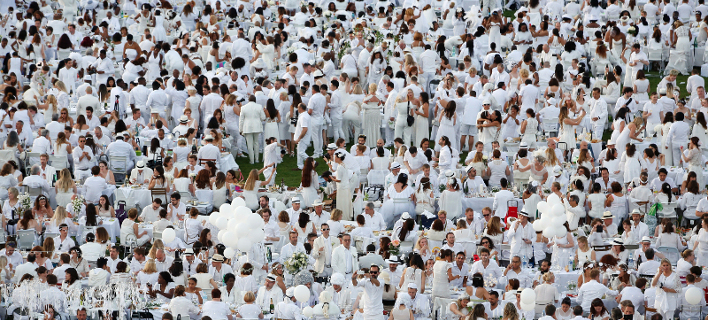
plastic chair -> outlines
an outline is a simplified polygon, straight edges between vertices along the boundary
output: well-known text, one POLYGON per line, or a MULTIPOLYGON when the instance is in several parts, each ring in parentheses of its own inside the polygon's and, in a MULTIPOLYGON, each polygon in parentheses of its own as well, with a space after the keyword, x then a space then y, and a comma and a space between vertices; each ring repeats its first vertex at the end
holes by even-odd
POLYGON ((677 262, 679 261, 680 255, 680 254, 677 248, 673 247, 660 247, 656 249, 656 251, 661 252, 665 257, 671 261, 672 266, 676 266, 677 262))
POLYGON ((558 118, 551 118, 549 119, 543 119, 542 122, 542 129, 546 136, 556 137, 558 134, 559 121, 558 118))
POLYGON ((17 246, 19 250, 31 250, 33 246, 35 238, 35 231, 33 230, 17 230, 17 242, 18 246, 17 246))
POLYGON ((127 157, 123 156, 111 156, 109 165, 114 175, 117 185, 121 184, 125 181, 127 173, 128 168, 127 163, 127 157))

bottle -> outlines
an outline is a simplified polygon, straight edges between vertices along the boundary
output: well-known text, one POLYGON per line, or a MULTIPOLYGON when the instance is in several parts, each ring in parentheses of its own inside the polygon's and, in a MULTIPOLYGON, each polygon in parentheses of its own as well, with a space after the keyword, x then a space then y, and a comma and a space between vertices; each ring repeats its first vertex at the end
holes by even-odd
POLYGON ((569 259, 569 268, 572 272, 574 269, 574 257, 571 256, 569 259))
POLYGON ((117 116, 119 113, 120 108, 119 105, 119 95, 116 95, 115 98, 114 109, 114 113, 115 111, 117 116))
POLYGON ((272 252, 270 247, 266 247, 266 251, 267 259, 269 263, 272 262, 272 252))
POLYGON ((633 252, 629 252, 628 258, 627 262, 628 266, 632 266, 634 263, 633 252))
POLYGON ((283 192, 285 191, 284 183, 284 179, 281 178, 280 191, 283 192))
POLYGON ((270 304, 269 308, 270 310, 270 314, 273 314, 274 312, 274 305, 273 300, 274 299, 270 298, 270 304))
POLYGON ((522 264, 523 268, 527 268, 528 264, 528 261, 526 256, 525 253, 523 257, 522 264))

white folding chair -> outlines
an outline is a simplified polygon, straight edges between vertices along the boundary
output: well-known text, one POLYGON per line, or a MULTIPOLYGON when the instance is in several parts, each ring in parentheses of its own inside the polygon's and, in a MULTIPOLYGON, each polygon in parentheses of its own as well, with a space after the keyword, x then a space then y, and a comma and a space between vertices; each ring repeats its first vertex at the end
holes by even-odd
POLYGON ((672 266, 676 266, 676 265, 680 258, 680 254, 677 248, 675 247, 659 247, 657 251, 662 253, 665 257, 671 261, 672 266))
POLYGON ((58 171, 59 171, 65 168, 68 168, 67 164, 68 158, 67 160, 67 156, 58 156, 50 155, 49 158, 50 164, 58 171))
POLYGON ((552 118, 548 119, 544 118, 543 120, 542 118, 542 129, 546 136, 557 136, 558 134, 559 120, 558 118, 552 118))
POLYGON ((17 246, 19 250, 31 250, 34 244, 35 238, 35 230, 17 230, 17 242, 18 246, 17 246))

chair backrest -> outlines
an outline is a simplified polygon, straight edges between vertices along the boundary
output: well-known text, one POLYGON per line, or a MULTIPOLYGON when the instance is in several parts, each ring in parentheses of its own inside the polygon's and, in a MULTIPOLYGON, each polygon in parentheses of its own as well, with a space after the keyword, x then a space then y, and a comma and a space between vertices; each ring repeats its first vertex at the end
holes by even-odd
POLYGON ((0 150, 0 165, 5 165, 3 164, 11 160, 15 160, 15 151, 13 150, 0 150))
POLYGON ((42 194, 42 188, 40 187, 29 187, 29 191, 28 192, 31 197, 37 197, 42 194))
POLYGON ((187 201, 191 201, 193 197, 190 192, 179 191, 181 192, 179 192, 181 196, 181 201, 186 203, 187 201))
POLYGON ((367 180, 369 185, 384 185, 385 183, 385 178, 389 171, 385 170, 370 170, 367 175, 367 180))
POLYGON ((18 242, 17 240, 19 250, 31 250, 33 246, 35 238, 35 231, 33 230, 19 230, 18 229, 17 234, 18 242))
POLYGON ((549 131, 556 131, 558 130, 559 122, 558 118, 549 118, 551 119, 544 118, 542 121, 542 128, 544 132, 549 131))
POLYGON ((127 163, 127 157, 123 156, 111 156, 110 159, 110 164, 109 164, 111 169, 114 173, 125 174, 126 174, 128 168, 127 163))
POLYGON ((154 199, 159 198, 162 200, 162 204, 167 205, 168 201, 167 195, 166 188, 153 188, 155 189, 151 189, 151 198, 154 202, 154 199))
POLYGON ((210 161, 215 163, 215 164, 217 163, 216 159, 199 159, 199 165, 202 165, 210 161))
POLYGON ((58 156, 50 155, 49 157, 49 161, 52 167, 53 166, 58 172, 62 169, 67 168, 67 156, 58 156))
POLYGON ((154 230, 153 235, 153 239, 157 240, 158 239, 162 239, 162 233, 164 232, 155 232, 154 230))
POLYGON ((51 238, 55 238, 61 235, 59 234, 61 233, 56 233, 46 232, 44 234, 44 239, 51 238))
POLYGON ((647 51, 648 53, 648 60, 651 61, 661 60, 662 58, 662 52, 664 50, 658 49, 654 49, 650 47, 647 51))

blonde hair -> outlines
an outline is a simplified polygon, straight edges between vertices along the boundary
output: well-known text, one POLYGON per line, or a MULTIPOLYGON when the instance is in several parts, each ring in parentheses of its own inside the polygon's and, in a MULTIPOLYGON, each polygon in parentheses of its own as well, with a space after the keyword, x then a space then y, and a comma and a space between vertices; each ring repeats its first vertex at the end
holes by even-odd
POLYGON ((71 177, 71 173, 69 169, 65 168, 61 170, 59 175, 59 179, 56 183, 57 189, 61 191, 67 191, 71 188, 73 188, 74 183, 71 177))
POLYGON ((154 259, 148 259, 142 271, 148 274, 151 274, 157 272, 156 264, 154 259))
POLYGON ((244 302, 247 303, 253 303, 255 300, 255 296, 253 292, 251 291, 247 291, 249 292, 246 292, 243 298, 244 302))
POLYGON ((57 111, 57 107, 58 103, 56 97, 53 95, 49 95, 47 98, 47 104, 51 105, 54 114, 58 113, 57 111))
MULTIPOLYGON (((519 318, 517 310, 514 304, 512 303, 507 303, 504 308, 503 313, 503 318, 507 320, 518 320, 519 318)), ((521 69, 524 70, 526 69, 521 69)))
POLYGON ((529 77, 530 73, 529 70, 526 69, 522 69, 519 71, 519 75, 523 78, 525 78, 529 77))
POLYGON ((8 261, 6 256, 0 256, 0 269, 5 269, 8 264, 8 261))
POLYGON ((377 84, 373 83, 371 83, 371 85, 370 83, 368 87, 369 89, 369 93, 372 94, 372 93, 377 91, 377 84))
POLYGON ((54 85, 60 91, 64 91, 62 92, 68 93, 68 92, 65 85, 62 81, 56 81, 54 85))
POLYGON ((544 274, 543 273, 542 279, 544 282, 548 282, 555 279, 555 277, 553 273, 552 272, 548 272, 544 274))
POLYGON ((68 216, 68 214, 66 210, 63 206, 58 206, 55 210, 54 214, 51 220, 51 224, 57 227, 61 225, 65 220, 68 216))
POLYGON ((341 220, 343 213, 344 212, 340 209, 334 209, 331 213, 331 220, 333 221, 337 221, 341 220))
POLYGON ((244 186, 244 189, 250 191, 254 190, 256 182, 257 180, 258 182, 258 170, 256 169, 252 169, 249 174, 244 186))
POLYGON ((354 88, 352 92, 352 94, 362 94, 364 93, 362 88, 360 84, 357 84, 354 88))

